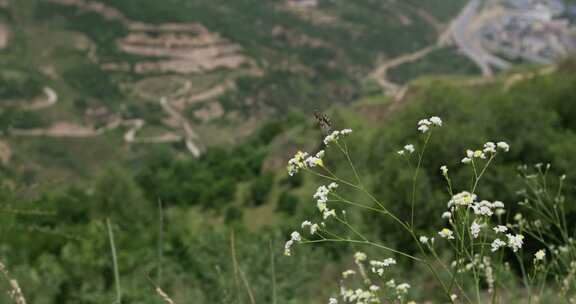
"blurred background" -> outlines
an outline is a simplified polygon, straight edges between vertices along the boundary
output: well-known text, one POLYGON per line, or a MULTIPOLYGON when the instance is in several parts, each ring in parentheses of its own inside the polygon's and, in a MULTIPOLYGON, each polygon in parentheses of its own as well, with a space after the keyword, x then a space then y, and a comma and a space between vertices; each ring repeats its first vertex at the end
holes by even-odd
MULTIPOLYGON (((479 191, 489 199, 507 201, 513 214, 520 184, 515 171, 518 165, 551 162, 553 173, 568 175, 568 195, 574 192, 573 179, 576 145, 576 7, 575 0, 61 0, 0 0, 0 259, 19 282, 30 303, 111 303, 115 296, 113 266, 106 220, 114 232, 124 303, 162 303, 151 282, 160 286, 178 303, 323 303, 338 290, 339 273, 352 262, 350 253, 366 248, 340 245, 297 247, 292 257, 282 257, 284 241, 303 220, 318 217, 311 195, 322 181, 308 176, 287 177, 285 164, 299 148, 311 152, 319 149, 323 134, 314 119, 315 109, 329 116, 335 129, 351 128, 355 131, 347 140, 365 183, 379 198, 402 216, 407 216, 411 171, 394 152, 407 143, 418 143, 417 120, 437 114, 447 125, 434 134, 418 188, 417 228, 423 232, 435 231, 442 225, 441 214, 448 199, 438 167, 446 163, 457 184, 469 182, 469 173, 457 166, 465 150, 491 140, 506 140, 513 148, 487 176, 479 191)), ((390 221, 350 210, 350 220, 366 234, 393 247, 415 252, 411 240, 390 221)), ((399 259, 398 275, 413 283, 414 298, 432 300, 441 294, 419 267, 399 259)), ((345 177, 351 173, 342 156, 328 150, 326 164, 345 177)), ((0 291, 9 287, 0 280, 0 291)))

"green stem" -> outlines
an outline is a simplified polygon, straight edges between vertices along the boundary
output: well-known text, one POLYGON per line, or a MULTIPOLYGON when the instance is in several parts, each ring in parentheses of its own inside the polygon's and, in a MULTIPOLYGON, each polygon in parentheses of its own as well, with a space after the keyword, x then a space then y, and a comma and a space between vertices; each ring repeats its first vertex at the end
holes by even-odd
POLYGON ((116 297, 115 303, 119 304, 122 303, 122 292, 120 283, 119 270, 117 260, 116 247, 115 245, 113 231, 111 226, 111 222, 109 218, 106 218, 106 223, 108 234, 113 264, 114 277, 115 281, 116 297))

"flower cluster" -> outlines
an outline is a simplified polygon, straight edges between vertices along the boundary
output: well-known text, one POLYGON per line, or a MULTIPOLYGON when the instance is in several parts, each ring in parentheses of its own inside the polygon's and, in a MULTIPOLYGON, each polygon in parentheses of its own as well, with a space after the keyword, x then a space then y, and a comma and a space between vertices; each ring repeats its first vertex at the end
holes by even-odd
POLYGON ((440 237, 448 239, 454 239, 454 236, 453 231, 447 228, 443 228, 438 234, 440 235, 440 237))
POLYGON ((541 249, 539 250, 535 253, 535 261, 543 261, 546 255, 546 254, 545 250, 541 249))
POLYGON ((392 258, 388 258, 381 261, 374 260, 370 261, 371 271, 374 273, 378 274, 379 276, 383 276, 384 272, 384 268, 391 266, 396 264, 396 260, 392 258))
POLYGON ((423 133, 426 133, 431 127, 436 126, 442 126, 442 121, 439 117, 435 116, 433 116, 427 119, 423 119, 418 122, 418 130, 423 133))
POLYGON ((300 234, 296 231, 295 231, 291 233, 291 238, 285 244, 285 246, 284 255, 289 256, 291 255, 291 248, 294 244, 296 242, 300 242, 302 239, 300 234))
POLYGON ((486 200, 482 200, 482 201, 475 203, 472 204, 471 207, 473 210, 475 215, 485 216, 489 217, 493 215, 495 211, 499 214, 498 210, 502 209, 503 211, 504 205, 501 201, 490 202, 486 200))
POLYGON ((493 155, 497 153, 497 149, 503 150, 501 151, 505 152, 509 152, 510 146, 505 142, 501 141, 495 144, 494 142, 489 141, 484 144, 482 149, 472 150, 466 150, 466 156, 461 161, 462 163, 467 164, 472 162, 474 158, 485 159, 487 158, 487 155, 493 155))
POLYGON ((406 152, 410 154, 411 154, 416 151, 415 150, 414 145, 410 144, 404 146, 403 150, 399 150, 397 153, 400 155, 404 155, 405 153, 406 152))
POLYGON ((310 234, 312 235, 316 234, 316 233, 319 229, 319 225, 315 223, 313 223, 309 221, 305 221, 301 224, 301 228, 304 229, 307 227, 310 227, 310 234))
POLYGON ((321 150, 313 156, 310 155, 306 152, 299 151, 295 154, 293 158, 289 160, 287 168, 288 174, 291 176, 295 175, 299 170, 307 168, 312 168, 318 166, 325 166, 322 159, 325 154, 324 150, 321 150))
POLYGON ((408 292, 411 286, 407 283, 396 284, 395 280, 392 279, 387 282, 386 281, 386 286, 394 290, 398 299, 402 299, 408 292))
POLYGON ((506 235, 508 239, 508 247, 509 247, 514 251, 512 252, 516 252, 523 246, 523 242, 524 236, 518 234, 514 235, 510 234, 506 234, 506 235))
POLYGON ((333 142, 337 142, 340 136, 343 135, 347 135, 351 133, 352 133, 352 129, 344 129, 342 130, 336 130, 334 131, 330 134, 325 137, 323 141, 326 146, 333 142))
POLYGON ((480 231, 482 227, 483 226, 479 224, 475 221, 473 221, 473 222, 470 229, 471 230, 471 234, 473 237, 474 238, 478 238, 480 231))
MULTIPOLYGON (((442 214, 442 218, 449 219, 450 224, 453 224, 453 213, 459 208, 465 208, 472 211, 475 217, 470 225, 470 236, 475 239, 478 238, 482 230, 489 223, 489 218, 495 214, 500 215, 504 213, 504 203, 500 201, 491 202, 486 200, 477 201, 477 196, 467 191, 463 191, 452 196, 447 205, 449 210, 442 214)), ((517 235, 507 234, 507 242, 497 238, 491 243, 491 250, 494 252, 503 247, 507 247, 511 248, 513 252, 517 252, 523 245, 523 236, 518 234, 517 235)), ((448 228, 444 228, 438 233, 442 238, 449 239, 454 239, 454 232, 448 228)), ((501 233, 505 233, 510 229, 502 224, 491 228, 496 234, 501 233)), ((492 147, 490 144, 488 148, 492 147)))
MULTIPOLYGON (((374 288, 370 288, 366 290, 362 289, 357 289, 355 290, 342 287, 340 294, 343 300, 347 303, 367 304, 370 303, 378 303, 380 302, 375 292, 374 288)), ((331 298, 335 300, 337 299, 331 298)), ((337 302, 332 303, 338 303, 337 302)))
POLYGON ((333 182, 327 186, 323 185, 317 188, 316 193, 312 197, 317 200, 317 207, 319 211, 323 214, 323 218, 326 219, 330 216, 336 216, 335 210, 327 208, 328 194, 339 186, 333 182))
MULTIPOLYGON (((347 270, 342 273, 342 279, 340 288, 339 297, 343 303, 365 304, 378 303, 383 303, 379 296, 381 293, 387 295, 393 295, 400 300, 404 300, 411 286, 407 283, 396 284, 395 280, 391 279, 381 286, 374 284, 370 278, 369 274, 364 271, 364 266, 368 259, 367 255, 361 251, 354 254, 354 262, 358 268, 358 273, 362 276, 364 284, 364 288, 351 288, 344 285, 349 277, 358 274, 353 270, 347 270)), ((392 258, 387 258, 383 260, 370 260, 368 263, 371 267, 372 272, 382 278, 384 274, 384 268, 390 267, 396 264, 396 260, 392 258)), ((338 303, 338 299, 332 296, 327 303, 334 304, 338 303)))
POLYGON ((467 191, 463 191, 453 196, 448 203, 448 208, 452 210, 452 207, 463 206, 468 206, 472 204, 477 198, 478 197, 474 194, 467 191))

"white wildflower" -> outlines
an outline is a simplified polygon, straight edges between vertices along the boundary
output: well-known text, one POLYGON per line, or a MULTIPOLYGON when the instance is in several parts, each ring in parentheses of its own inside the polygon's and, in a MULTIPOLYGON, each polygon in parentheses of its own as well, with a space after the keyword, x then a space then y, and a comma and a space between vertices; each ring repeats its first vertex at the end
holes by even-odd
POLYGON ((323 166, 323 162, 322 159, 315 157, 310 157, 306 159, 306 163, 308 167, 312 168, 318 166, 322 167, 323 166))
POLYGON ((382 276, 384 272, 384 268, 389 267, 396 264, 396 260, 392 258, 387 258, 381 261, 374 260, 370 261, 370 264, 372 272, 377 274, 380 276, 382 276))
POLYGON ((326 186, 322 185, 317 188, 316 192, 313 196, 314 199, 317 199, 318 202, 325 202, 328 200, 327 196, 330 191, 326 186))
POLYGON ((338 141, 340 135, 346 135, 352 133, 352 129, 345 129, 338 131, 339 130, 334 131, 330 134, 324 138, 324 143, 327 147, 330 143, 338 141))
POLYGON ((291 255, 291 248, 295 242, 298 242, 302 240, 300 234, 296 231, 295 231, 291 233, 291 238, 285 244, 285 246, 284 255, 289 256, 291 255))
POLYGON ((411 144, 407 144, 409 145, 405 145, 404 148, 407 152, 408 151, 411 155, 415 150, 414 146, 411 144))
POLYGON ((388 258, 382 261, 383 262, 383 266, 388 267, 388 266, 396 264, 396 260, 392 258, 388 258))
POLYGON ((494 201, 493 203, 493 207, 496 208, 503 208, 505 207, 503 202, 499 201, 494 201))
POLYGON ((496 153, 496 144, 495 144, 492 142, 486 142, 483 147, 483 152, 488 153, 496 153))
POLYGON ((507 227, 502 225, 499 225, 493 228, 493 230, 497 233, 503 233, 509 230, 508 229, 507 227))
POLYGON ((311 222, 307 220, 302 223, 301 228, 304 229, 307 227, 310 227, 310 234, 313 235, 316 233, 319 228, 319 225, 311 222))
POLYGON ((365 253, 361 252, 356 252, 354 255, 354 259, 356 264, 357 264, 366 260, 367 259, 367 255, 365 253))
POLYGON ((523 243, 524 236, 517 234, 518 235, 507 234, 508 242, 508 246, 514 251, 512 252, 516 252, 522 247, 523 243))
POLYGON ((436 116, 431 116, 429 120, 433 125, 442 126, 442 122, 441 118, 436 116))
POLYGON ((329 209, 331 210, 325 209, 323 212, 323 218, 324 220, 331 216, 336 216, 336 213, 334 209, 329 209))
POLYGON ((475 158, 479 158, 484 159, 486 158, 486 156, 484 152, 480 150, 476 150, 473 155, 475 158))
POLYGON ((535 254, 535 259, 536 261, 540 261, 544 260, 546 254, 545 250, 542 249, 538 250, 535 254))
POLYGON ((400 294, 406 294, 411 286, 407 283, 403 283, 396 286, 396 292, 400 294))
POLYGON ((423 119, 418 122, 418 126, 425 125, 429 126, 430 125, 433 123, 429 120, 427 119, 423 119))
POLYGON ((496 209, 495 212, 496 215, 499 216, 503 215, 506 211, 505 210, 500 208, 501 209, 496 209))
POLYGON ((420 125, 418 128, 419 131, 423 133, 426 133, 429 129, 430 128, 426 125, 420 125))
POLYGON ((505 152, 508 152, 510 148, 510 146, 505 142, 501 141, 497 143, 497 147, 505 152))
POLYGON ((341 132, 337 130, 335 131, 334 131, 330 134, 325 137, 323 141, 325 145, 326 146, 330 145, 329 144, 338 140, 340 133, 341 132))
POLYGON ((459 297, 455 294, 452 294, 450 297, 452 301, 454 301, 459 297))
POLYGON ((396 152, 398 153, 396 154, 403 155, 404 155, 405 151, 404 150, 400 150, 396 152))
POLYGON ((500 248, 506 246, 506 243, 503 241, 499 239, 495 239, 491 244, 491 251, 494 252, 498 250, 500 248))
POLYGON ((461 163, 466 164, 472 163, 471 162, 471 158, 466 157, 462 159, 461 162, 461 163))
POLYGON ((339 185, 337 183, 333 182, 328 185, 328 189, 331 190, 338 188, 339 185))
POLYGON ((338 304, 338 302, 336 298, 330 298, 328 304, 338 304))
POLYGON ((376 285, 371 285, 369 288, 370 291, 375 292, 381 289, 380 288, 380 287, 376 285))
POLYGON ((294 156, 293 158, 288 161, 288 163, 287 170, 289 175, 292 176, 296 174, 300 169, 305 168, 306 168, 307 165, 305 161, 308 157, 308 153, 300 151, 298 151, 294 156))
POLYGON ((424 244, 427 244, 429 240, 429 238, 425 236, 420 236, 419 241, 424 244))
POLYGON ((357 273, 353 270, 347 270, 342 273, 342 277, 345 279, 356 274, 357 273))
POLYGON ((442 218, 446 219, 450 219, 452 214, 450 213, 452 212, 447 211, 443 213, 441 217, 442 218))
POLYGON ((495 239, 490 246, 492 246, 492 252, 493 252, 501 248, 502 247, 506 246, 506 243, 500 239, 495 239))
POLYGON ((467 206, 471 204, 476 200, 477 196, 467 191, 463 191, 453 196, 451 200, 449 202, 449 208, 453 205, 460 206, 467 206))
MULTIPOLYGON (((471 206, 474 212, 474 214, 484 216, 488 216, 488 217, 493 215, 493 212, 491 208, 490 209, 491 204, 482 204, 482 202, 474 204, 471 206)), ((483 202, 487 202, 488 201, 483 201, 483 202)))
POLYGON ((442 173, 442 175, 446 176, 448 172, 448 170, 447 166, 444 165, 440 167, 440 169, 442 173))
POLYGON ((295 231, 291 233, 291 239, 295 241, 301 241, 301 236, 299 232, 295 231))
POLYGON ((310 230, 310 234, 312 235, 316 234, 316 233, 319 229, 319 225, 315 223, 311 225, 310 230))
POLYGON ((446 228, 445 228, 438 232, 438 234, 443 238, 450 239, 454 239, 453 233, 450 229, 446 228))
POLYGON ((483 226, 479 225, 476 221, 473 221, 473 222, 470 229, 471 229, 471 233, 473 237, 473 238, 477 238, 479 234, 482 227, 483 226))

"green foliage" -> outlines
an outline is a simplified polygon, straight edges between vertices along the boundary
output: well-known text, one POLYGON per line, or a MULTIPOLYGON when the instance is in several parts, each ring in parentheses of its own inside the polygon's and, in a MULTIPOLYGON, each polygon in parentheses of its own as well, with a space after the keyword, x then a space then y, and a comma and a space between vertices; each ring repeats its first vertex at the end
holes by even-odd
MULTIPOLYGON (((569 117, 576 109, 569 100, 574 100, 576 77, 565 75, 554 75, 532 79, 506 93, 499 87, 463 89, 444 82, 432 82, 419 97, 380 131, 370 144, 372 150, 366 167, 376 179, 374 190, 390 208, 405 218, 409 213, 410 186, 412 177, 409 168, 400 156, 395 157, 395 152, 406 144, 415 144, 417 149, 422 146, 422 135, 418 134, 414 122, 424 117, 439 114, 447 124, 434 134, 425 158, 417 189, 416 214, 415 218, 422 219, 416 223, 420 229, 425 230, 432 225, 439 225, 442 219, 428 216, 445 204, 448 198, 444 190, 444 182, 439 170, 441 165, 448 165, 452 179, 458 181, 454 186, 457 190, 469 188, 470 175, 466 173, 462 164, 453 161, 463 158, 465 150, 481 147, 484 142, 503 140, 511 144, 512 150, 501 160, 502 164, 485 177, 484 184, 477 190, 488 200, 497 198, 509 203, 519 200, 515 193, 521 186, 515 181, 516 169, 521 164, 549 162, 553 165, 553 171, 558 173, 569 172, 575 165, 574 160, 568 157, 574 150, 574 125, 569 117), (397 189, 409 189, 404 192, 397 189)), ((400 243, 410 241, 391 234, 386 223, 378 223, 382 238, 393 240, 400 243)))
POLYGON ((284 214, 290 215, 294 215, 298 206, 299 202, 299 198, 296 196, 287 192, 282 192, 278 200, 276 211, 286 213, 284 214))
POLYGON ((467 75, 468 74, 479 74, 479 69, 475 64, 456 50, 452 48, 442 48, 434 51, 422 58, 414 62, 404 64, 389 71, 389 78, 394 82, 401 83, 405 83, 422 75, 455 74, 467 75))
POLYGON ((109 106, 115 105, 121 97, 121 93, 114 81, 109 74, 100 69, 96 64, 87 64, 85 65, 72 67, 63 74, 64 79, 69 85, 87 96, 94 98, 109 106))
POLYGON ((22 77, 9 77, 9 75, 4 74, 0 74, 0 99, 9 100, 19 99, 20 100, 28 100, 38 96, 42 93, 42 80, 38 77, 27 75, 27 77, 20 76, 22 77))
POLYGON ((148 123, 154 125, 162 125, 162 121, 165 117, 165 114, 161 107, 158 103, 153 103, 147 102, 145 103, 136 103, 138 104, 133 103, 129 104, 127 108, 126 113, 127 118, 137 118, 144 119, 148 123))
POLYGON ((198 205, 216 210, 222 210, 222 206, 229 204, 234 200, 237 189, 237 185, 241 182, 252 179, 256 180, 250 197, 257 204, 263 203, 273 177, 272 173, 261 173, 262 162, 267 153, 268 146, 274 137, 300 118, 289 115, 283 120, 279 120, 266 125, 250 139, 243 143, 229 149, 220 147, 209 148, 207 152, 199 159, 175 159, 163 153, 154 154, 142 161, 143 168, 136 177, 148 199, 153 201, 159 199, 168 204, 182 205, 187 204, 198 205))
POLYGON ((24 129, 28 129, 44 127, 48 125, 47 121, 39 112, 23 110, 11 107, 7 107, 5 108, 0 108, 0 130, 5 132, 10 130, 11 128, 24 129))
POLYGON ((255 206, 259 206, 265 203, 272 188, 274 180, 274 174, 271 172, 264 172, 257 177, 251 186, 250 191, 251 205, 255 206))
POLYGON ((105 61, 112 59, 130 59, 132 56, 125 55, 116 48, 116 40, 126 35, 128 32, 124 25, 118 21, 107 20, 97 13, 83 11, 71 6, 65 6, 47 2, 41 1, 36 9, 36 14, 35 19, 38 21, 43 21, 47 22, 56 19, 56 24, 60 23, 64 28, 81 32, 85 34, 98 45, 97 51, 99 56, 105 61))

